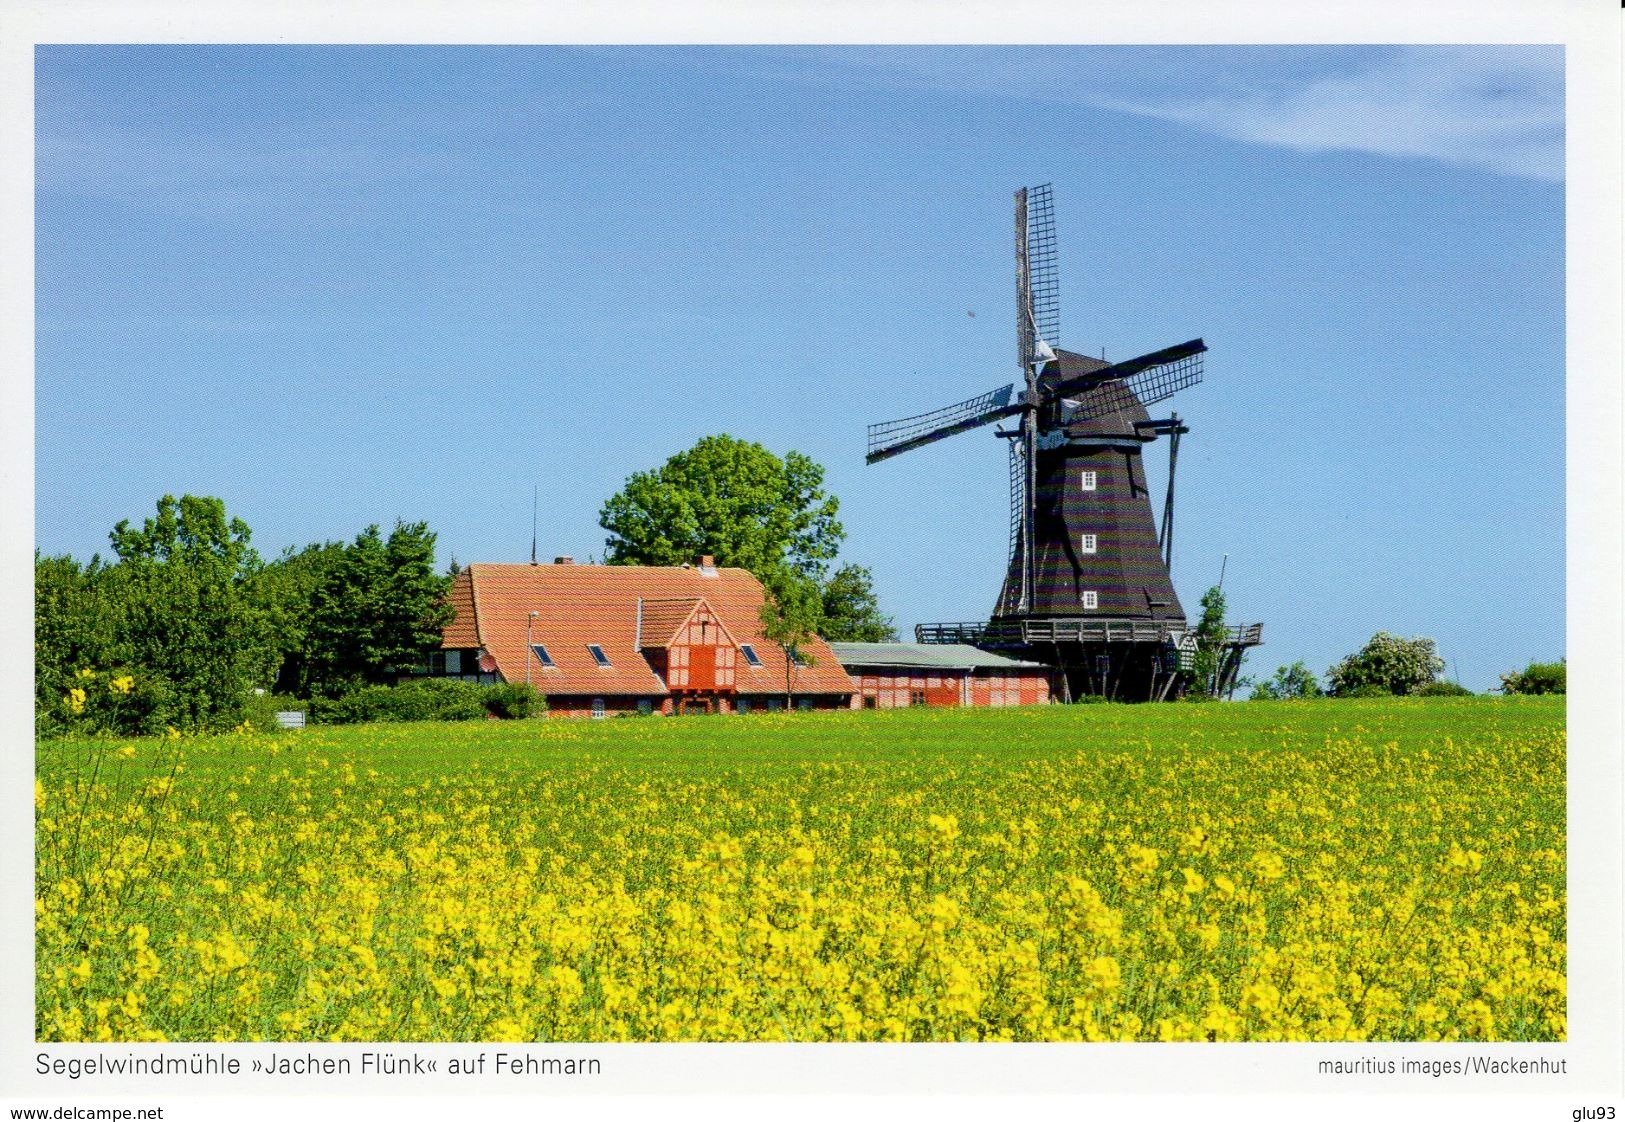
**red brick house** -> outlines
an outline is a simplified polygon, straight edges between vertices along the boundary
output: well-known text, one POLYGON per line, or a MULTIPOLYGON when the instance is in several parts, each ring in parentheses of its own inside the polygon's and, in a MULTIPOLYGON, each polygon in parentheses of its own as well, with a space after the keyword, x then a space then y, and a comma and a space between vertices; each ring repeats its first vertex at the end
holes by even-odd
MULTIPOLYGON (((430 674, 512 682, 531 682, 548 698, 550 716, 601 717, 620 713, 749 712, 783 708, 786 690, 786 658, 780 647, 762 637, 759 613, 766 597, 760 582, 747 570, 717 567, 706 557, 696 566, 668 567, 580 565, 562 557, 552 564, 472 564, 457 575, 449 597, 456 614, 445 630, 439 656, 431 661, 430 674)), ((793 704, 800 708, 848 708, 857 690, 834 654, 820 638, 802 645, 812 664, 797 666, 791 674, 793 704)))

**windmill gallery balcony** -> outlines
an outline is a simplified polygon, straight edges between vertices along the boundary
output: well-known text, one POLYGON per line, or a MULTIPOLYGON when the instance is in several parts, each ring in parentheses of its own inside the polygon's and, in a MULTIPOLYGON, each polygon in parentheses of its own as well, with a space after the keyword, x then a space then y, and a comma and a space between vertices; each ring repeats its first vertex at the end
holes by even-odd
MULTIPOLYGON (((983 648, 1018 647, 1039 643, 1150 643, 1177 642, 1189 629, 1181 621, 1137 619, 1031 617, 1010 620, 921 624, 915 627, 916 642, 933 644, 962 643, 983 648)), ((1248 647, 1261 645, 1262 623, 1228 626, 1225 645, 1248 647)))

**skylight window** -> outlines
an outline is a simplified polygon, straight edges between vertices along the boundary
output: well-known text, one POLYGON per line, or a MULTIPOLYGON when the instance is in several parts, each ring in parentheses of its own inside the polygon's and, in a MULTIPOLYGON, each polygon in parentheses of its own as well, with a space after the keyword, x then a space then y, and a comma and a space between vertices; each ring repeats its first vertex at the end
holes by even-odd
POLYGON ((544 668, 555 668, 555 663, 543 644, 532 644, 531 648, 540 665, 544 668))
POLYGON ((599 667, 610 667, 611 663, 607 655, 601 646, 597 644, 587 644, 587 648, 596 663, 599 667))
POLYGON ((754 648, 751 644, 741 644, 740 650, 749 666, 756 668, 760 668, 763 664, 754 648))

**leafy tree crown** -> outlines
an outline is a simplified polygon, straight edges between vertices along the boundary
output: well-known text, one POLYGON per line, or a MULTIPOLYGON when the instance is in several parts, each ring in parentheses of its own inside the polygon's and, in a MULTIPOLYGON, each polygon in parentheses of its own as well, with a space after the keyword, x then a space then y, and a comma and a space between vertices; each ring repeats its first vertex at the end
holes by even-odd
POLYGON ((608 533, 605 559, 607 563, 676 566, 710 554, 722 566, 745 568, 765 582, 778 569, 788 568, 808 577, 819 578, 836 555, 845 532, 837 519, 838 501, 823 491, 823 468, 807 457, 791 450, 782 460, 762 446, 723 434, 708 436, 653 471, 635 473, 601 510, 600 524, 608 533))
POLYGON ((1332 666, 1327 672, 1327 679, 1333 695, 1346 696, 1363 687, 1377 687, 1395 695, 1408 695, 1421 685, 1436 680, 1446 663, 1437 653, 1435 641, 1429 638, 1404 639, 1386 632, 1379 632, 1361 649, 1332 666))

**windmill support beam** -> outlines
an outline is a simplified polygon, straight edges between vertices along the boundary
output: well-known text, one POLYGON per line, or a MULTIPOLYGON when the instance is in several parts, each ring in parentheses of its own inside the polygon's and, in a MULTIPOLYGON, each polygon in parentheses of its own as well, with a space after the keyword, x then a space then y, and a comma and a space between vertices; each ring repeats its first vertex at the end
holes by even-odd
POLYGON ((1177 414, 1172 419, 1172 427, 1166 430, 1169 435, 1170 452, 1167 490, 1159 539, 1164 568, 1172 572, 1173 526, 1175 487, 1175 479, 1180 436, 1189 430, 1179 424, 1177 414))

